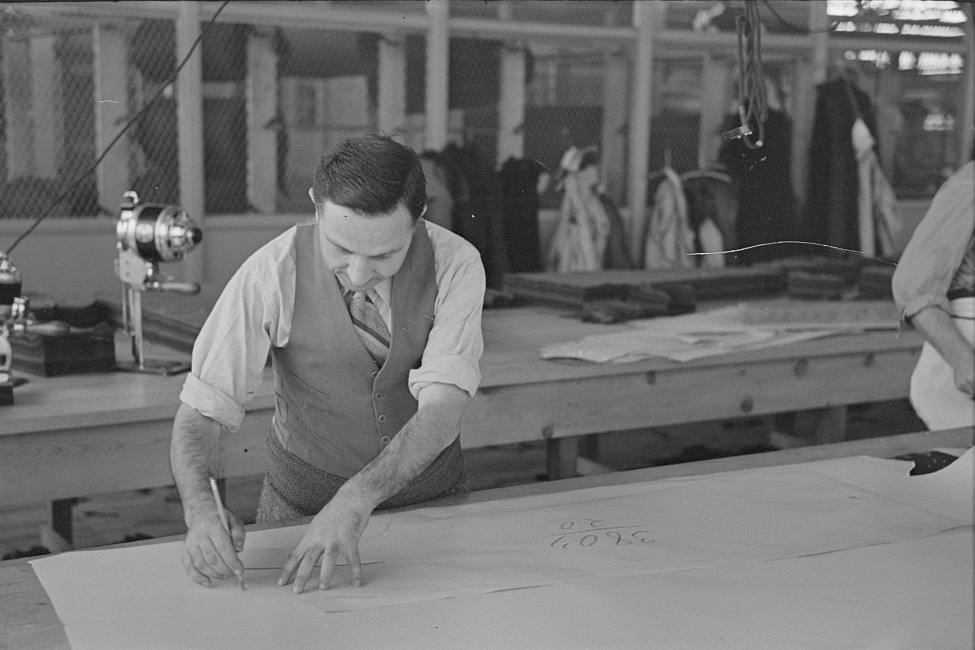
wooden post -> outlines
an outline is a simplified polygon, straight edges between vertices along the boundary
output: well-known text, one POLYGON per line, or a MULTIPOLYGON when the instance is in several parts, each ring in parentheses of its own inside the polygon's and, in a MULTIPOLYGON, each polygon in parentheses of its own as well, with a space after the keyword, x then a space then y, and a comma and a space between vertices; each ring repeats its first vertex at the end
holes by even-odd
POLYGON ((378 97, 377 128, 388 135, 402 132, 405 126, 405 47, 402 37, 394 39, 385 35, 380 35, 378 51, 378 97))
POLYGON ((812 34, 811 55, 812 68, 811 73, 811 78, 814 85, 819 84, 826 80, 828 69, 828 52, 829 34, 827 30, 829 26, 829 20, 826 2, 809 2, 808 6, 809 10, 809 29, 812 34))
MULTIPOLYGON (((178 153, 180 205, 206 233, 203 223, 205 206, 204 193, 202 61, 202 46, 197 46, 176 80, 178 153)), ((176 26, 176 58, 177 64, 183 60, 200 34, 200 0, 179 2, 176 26)), ((204 275, 204 254, 206 240, 182 262, 186 281, 201 282, 204 275)))
POLYGON ((604 78, 603 111, 600 158, 602 175, 606 185, 608 195, 618 204, 623 203, 625 182, 625 162, 626 150, 623 129, 628 116, 629 69, 624 58, 614 51, 608 51, 603 55, 605 73, 604 78))
POLYGON ((273 48, 273 33, 256 28, 248 40, 247 49, 246 101, 247 113, 247 197, 249 204, 263 213, 273 213, 276 209, 277 187, 277 129, 284 128, 283 124, 274 125, 278 116, 277 67, 277 57, 273 48))
POLYGON ((523 128, 525 116, 526 84, 525 66, 526 60, 524 49, 517 43, 505 43, 501 49, 501 74, 498 113, 497 163, 501 166, 509 157, 520 158, 524 156, 524 141, 523 128))
POLYGON ((3 37, 0 41, 4 47, 2 56, 4 105, 6 110, 5 131, 7 180, 30 175, 34 167, 34 134, 31 105, 30 41, 26 39, 17 39, 10 37, 3 37))
POLYGON ((793 77, 794 83, 793 145, 791 169, 792 182, 798 199, 800 212, 806 200, 808 164, 808 150, 815 116, 816 86, 826 80, 828 68, 829 19, 825 2, 808 2, 809 26, 812 33, 809 56, 797 60, 793 77))
POLYGON ((448 29, 449 7, 447 0, 427 0, 426 9, 431 20, 426 40, 427 49, 426 74, 426 148, 436 151, 442 150, 447 143, 449 103, 448 87, 449 79, 449 33, 448 29))
POLYGON ((699 132, 698 164, 701 169, 716 161, 721 143, 719 131, 729 107, 728 84, 730 73, 728 66, 724 60, 705 53, 702 58, 701 114, 699 132))
MULTIPOLYGON (((129 112, 127 88, 127 39, 118 24, 100 23, 93 28, 95 139, 96 156, 105 152, 122 127, 129 112)), ((114 145, 96 170, 96 184, 99 204, 114 212, 120 203, 124 192, 129 190, 130 177, 126 137, 114 145)))
POLYGON ((57 78, 53 74, 56 62, 54 50, 55 36, 45 36, 30 39, 30 48, 31 89, 32 93, 31 112, 33 128, 34 167, 31 174, 36 177, 53 179, 58 177, 58 137, 61 131, 58 127, 56 108, 61 103, 56 100, 57 90, 55 84, 57 78))
POLYGON ((793 89, 790 116, 793 124, 792 141, 791 178, 799 206, 804 206, 807 192, 808 156, 816 98, 815 86, 812 82, 811 64, 808 58, 802 57, 795 60, 792 77, 792 85, 793 89))
POLYGON ((642 267, 646 226, 644 217, 648 186, 647 176, 648 170, 653 62, 653 48, 654 14, 661 9, 651 0, 634 0, 633 5, 633 23, 638 32, 635 70, 629 124, 629 187, 628 198, 632 238, 631 243, 633 258, 638 267, 642 267))
POLYGON ((970 160, 973 154, 973 142, 975 142, 975 26, 972 19, 975 9, 971 4, 963 3, 963 9, 968 19, 965 25, 965 37, 966 49, 964 63, 964 70, 965 78, 962 99, 963 103, 960 119, 960 130, 958 160, 958 167, 962 166, 970 160))

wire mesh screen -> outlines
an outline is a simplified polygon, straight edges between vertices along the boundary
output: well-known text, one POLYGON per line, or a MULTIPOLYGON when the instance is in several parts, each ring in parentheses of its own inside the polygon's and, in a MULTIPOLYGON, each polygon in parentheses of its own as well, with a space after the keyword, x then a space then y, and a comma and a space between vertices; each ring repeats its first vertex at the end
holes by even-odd
MULTIPOLYGON (((81 177, 94 160, 94 113, 91 99, 93 94, 92 39, 89 31, 82 29, 56 29, 26 21, 8 24, 0 37, 0 149, 0 219, 34 218, 45 212, 71 182, 81 177)), ((64 214, 82 217, 96 216, 101 210, 94 184, 91 180, 81 183, 65 197, 61 209, 64 214)))
POLYGON ((137 192, 142 200, 157 203, 179 203, 179 174, 176 97, 173 87, 169 83, 176 68, 175 40, 175 27, 173 21, 161 19, 128 22, 128 58, 126 68, 128 104, 125 118, 133 118, 142 111, 127 134, 126 141, 129 150, 128 167, 124 172, 131 188, 137 192))

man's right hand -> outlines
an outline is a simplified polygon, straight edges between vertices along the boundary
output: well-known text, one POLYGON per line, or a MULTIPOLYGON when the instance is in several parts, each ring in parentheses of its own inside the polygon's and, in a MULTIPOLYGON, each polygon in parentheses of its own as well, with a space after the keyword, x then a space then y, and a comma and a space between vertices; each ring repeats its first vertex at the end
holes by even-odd
POLYGON ((203 586, 209 587, 213 585, 213 580, 221 580, 230 578, 243 579, 244 568, 237 554, 244 549, 245 531, 243 522, 229 511, 225 511, 230 527, 230 535, 224 528, 215 504, 212 510, 208 508, 193 515, 183 544, 182 561, 185 570, 191 579, 203 586))

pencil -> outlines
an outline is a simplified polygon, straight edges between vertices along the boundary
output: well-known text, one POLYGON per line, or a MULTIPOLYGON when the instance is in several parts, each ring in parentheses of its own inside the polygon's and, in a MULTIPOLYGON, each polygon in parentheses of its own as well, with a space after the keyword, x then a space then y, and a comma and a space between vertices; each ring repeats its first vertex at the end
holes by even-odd
MULTIPOLYGON (((210 485, 218 510, 218 511, 222 524, 229 536, 230 534, 230 530, 229 521, 225 509, 224 509, 215 478, 211 476, 209 479, 210 485)), ((243 580, 243 576, 239 576, 238 582, 242 590, 245 589, 243 580)))

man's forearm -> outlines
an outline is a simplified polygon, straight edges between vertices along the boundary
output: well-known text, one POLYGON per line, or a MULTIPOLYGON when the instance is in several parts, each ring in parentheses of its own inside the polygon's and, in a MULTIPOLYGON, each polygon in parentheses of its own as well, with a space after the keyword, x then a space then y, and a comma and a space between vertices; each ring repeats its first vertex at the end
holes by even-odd
POLYGON ((353 493, 369 502, 373 508, 389 497, 395 494, 417 476, 457 437, 464 400, 453 399, 421 405, 417 412, 379 455, 364 467, 347 482, 340 492, 353 493))
POLYGON ((218 423, 185 404, 181 404, 174 421, 170 455, 172 473, 183 503, 185 521, 189 526, 192 516, 201 508, 207 509, 215 507, 208 481, 215 459, 220 427, 218 423))
POLYGON ((972 346, 964 337, 948 313, 938 307, 930 306, 922 310, 911 317, 911 323, 949 364, 957 360, 970 358, 972 351, 972 346))

